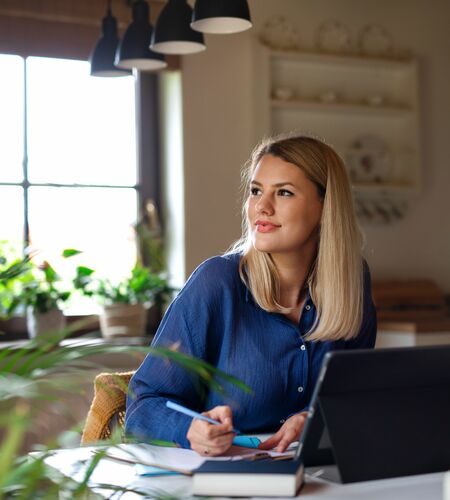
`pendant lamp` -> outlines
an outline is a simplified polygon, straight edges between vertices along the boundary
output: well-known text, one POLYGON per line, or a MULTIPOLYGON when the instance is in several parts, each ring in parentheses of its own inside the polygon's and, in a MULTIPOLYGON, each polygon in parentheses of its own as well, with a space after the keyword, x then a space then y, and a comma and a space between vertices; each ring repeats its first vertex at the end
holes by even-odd
POLYGON ((111 7, 111 0, 109 0, 106 16, 102 19, 102 35, 96 44, 89 58, 90 64, 90 73, 92 76, 107 77, 113 77, 130 75, 131 71, 118 68, 114 65, 115 55, 119 41, 116 18, 112 16, 111 7))
POLYGON ((167 66, 163 55, 152 51, 149 47, 150 45, 153 30, 149 20, 149 7, 146 0, 136 0, 132 6, 133 16, 132 22, 126 31, 117 49, 115 63, 119 68, 145 70, 158 70, 167 66))
POLYGON ((216 34, 227 34, 234 33, 246 30, 252 27, 249 8, 246 0, 197 0, 195 4, 192 19, 191 27, 195 30, 205 33, 216 34))
POLYGON ((156 23, 152 36, 151 49, 157 52, 167 54, 190 54, 200 52, 206 49, 202 33, 193 30, 190 26, 192 15, 192 9, 189 5, 186 0, 169 0, 161 12, 156 23))

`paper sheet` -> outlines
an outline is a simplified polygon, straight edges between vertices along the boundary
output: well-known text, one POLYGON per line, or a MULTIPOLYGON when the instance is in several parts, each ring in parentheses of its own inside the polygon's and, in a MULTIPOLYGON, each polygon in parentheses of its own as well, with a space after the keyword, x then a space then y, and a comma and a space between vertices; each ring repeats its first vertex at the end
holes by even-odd
MULTIPOLYGON (((164 447, 147 444, 121 444, 107 449, 106 453, 107 457, 132 463, 188 474, 201 465, 206 459, 211 460, 232 460, 251 459, 264 454, 276 458, 289 457, 295 453, 291 451, 280 453, 273 451, 266 452, 261 450, 255 449, 232 446, 226 455, 218 457, 205 457, 192 450, 172 447, 164 447)), ((140 469, 145 472, 145 467, 140 469)), ((152 469, 148 469, 149 474, 152 469)))

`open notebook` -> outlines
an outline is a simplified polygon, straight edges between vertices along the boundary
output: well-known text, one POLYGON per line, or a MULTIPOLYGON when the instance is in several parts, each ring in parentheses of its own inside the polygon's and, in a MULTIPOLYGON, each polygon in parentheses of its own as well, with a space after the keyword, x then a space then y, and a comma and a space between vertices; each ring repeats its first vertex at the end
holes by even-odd
MULTIPOLYGON (((204 463, 207 459, 193 450, 174 447, 168 447, 158 446, 142 443, 122 444, 108 448, 105 453, 106 458, 136 464, 138 473, 144 475, 160 475, 169 473, 177 473, 190 475, 204 463)), ((284 453, 280 453, 273 451, 262 451, 257 449, 232 446, 226 455, 218 457, 208 457, 208 461, 219 461, 223 462, 238 461, 246 459, 252 461, 261 460, 267 458, 274 458, 279 459, 292 457, 295 452, 291 449, 284 453)))

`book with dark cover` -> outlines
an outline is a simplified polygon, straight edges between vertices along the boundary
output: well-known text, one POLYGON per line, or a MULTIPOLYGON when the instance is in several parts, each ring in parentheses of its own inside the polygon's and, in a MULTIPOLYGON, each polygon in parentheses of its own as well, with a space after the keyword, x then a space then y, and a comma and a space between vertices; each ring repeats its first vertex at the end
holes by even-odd
POLYGON ((269 460, 259 461, 244 460, 230 461, 207 461, 194 471, 192 493, 196 495, 221 496, 295 496, 303 481, 303 465, 301 461, 295 460, 269 460))

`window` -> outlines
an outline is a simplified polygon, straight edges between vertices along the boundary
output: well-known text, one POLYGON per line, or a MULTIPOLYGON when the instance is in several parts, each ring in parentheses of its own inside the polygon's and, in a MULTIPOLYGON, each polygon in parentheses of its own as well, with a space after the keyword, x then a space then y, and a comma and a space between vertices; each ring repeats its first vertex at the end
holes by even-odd
POLYGON ((135 92, 133 77, 109 78, 89 77, 89 63, 82 61, 0 55, 0 72, 2 79, 0 99, 0 239, 31 245, 42 250, 45 257, 53 262, 64 248, 76 248, 84 251, 79 261, 112 279, 128 274, 136 260, 136 249, 132 227, 138 212, 138 183, 136 151, 135 92))

